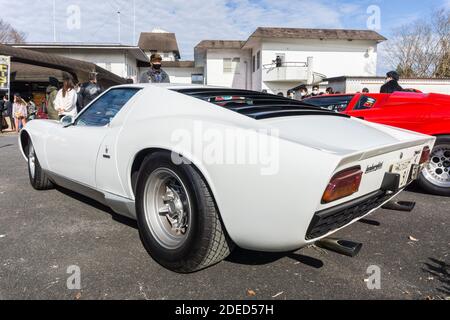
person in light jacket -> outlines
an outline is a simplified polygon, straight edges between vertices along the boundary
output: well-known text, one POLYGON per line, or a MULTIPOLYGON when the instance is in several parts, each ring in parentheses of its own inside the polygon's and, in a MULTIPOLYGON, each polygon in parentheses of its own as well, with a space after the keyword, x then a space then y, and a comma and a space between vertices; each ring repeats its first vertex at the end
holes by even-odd
POLYGON ((20 128, 20 123, 22 124, 22 128, 26 125, 27 113, 27 104, 20 95, 21 94, 15 94, 14 97, 14 101, 12 109, 15 125, 16 132, 18 133, 20 128))
POLYGON ((63 88, 59 90, 54 101, 54 105, 55 109, 58 113, 59 117, 61 118, 67 115, 74 117, 76 117, 77 113, 76 102, 77 104, 77 94, 72 76, 66 73, 63 77, 63 88))

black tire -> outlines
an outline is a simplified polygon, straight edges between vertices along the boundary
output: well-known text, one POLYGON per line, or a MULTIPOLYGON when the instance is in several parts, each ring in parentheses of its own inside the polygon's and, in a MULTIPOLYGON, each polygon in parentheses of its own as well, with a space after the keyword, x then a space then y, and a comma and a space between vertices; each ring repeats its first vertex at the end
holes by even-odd
POLYGON ((28 170, 30 182, 32 186, 35 190, 48 190, 53 188, 54 186, 40 166, 40 164, 35 152, 34 147, 30 140, 28 148, 28 170), (34 158, 34 166, 31 164, 34 158), (34 173, 32 172, 34 167, 34 173))
MULTIPOLYGON (((427 179, 427 176, 422 172, 419 177, 418 182, 419 185, 422 189, 431 194, 443 196, 450 196, 450 187, 443 187, 436 184, 431 180, 427 179)), ((446 145, 446 146, 450 146, 450 135, 443 135, 445 136, 441 136, 437 137, 437 142, 436 140, 435 148, 433 151, 435 150, 439 147, 446 145)))
POLYGON ((136 190, 136 204, 137 218, 140 236, 144 246, 153 259, 166 268, 179 273, 190 273, 203 269, 220 262, 228 256, 235 246, 227 235, 222 224, 216 204, 212 195, 203 178, 191 164, 176 165, 171 161, 170 154, 163 152, 157 152, 145 159, 139 174, 136 190), (185 240, 179 248, 169 249, 160 244, 150 230, 151 224, 145 216, 145 193, 147 182, 154 170, 172 170, 179 177, 187 192, 191 209, 188 229, 185 240))

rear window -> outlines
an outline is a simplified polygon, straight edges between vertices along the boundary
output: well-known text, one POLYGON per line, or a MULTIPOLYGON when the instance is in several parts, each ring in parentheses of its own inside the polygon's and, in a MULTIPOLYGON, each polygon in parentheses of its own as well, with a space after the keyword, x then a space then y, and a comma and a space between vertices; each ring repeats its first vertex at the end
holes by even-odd
POLYGON ((372 108, 375 104, 377 100, 374 98, 366 96, 362 96, 355 107, 354 110, 364 110, 372 108))
POLYGON ((332 111, 341 112, 346 110, 351 100, 353 99, 354 95, 347 95, 343 96, 321 96, 317 98, 312 98, 304 100, 306 102, 313 105, 327 109, 332 111))

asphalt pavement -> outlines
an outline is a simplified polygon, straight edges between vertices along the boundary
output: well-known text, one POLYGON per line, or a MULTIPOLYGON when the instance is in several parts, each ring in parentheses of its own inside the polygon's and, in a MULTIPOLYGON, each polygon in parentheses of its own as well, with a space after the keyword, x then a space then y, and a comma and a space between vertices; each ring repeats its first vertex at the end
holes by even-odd
POLYGON ((181 275, 166 270, 153 261, 141 244, 135 222, 117 215, 107 208, 86 198, 63 189, 40 192, 33 190, 29 183, 26 163, 19 153, 16 135, 0 135, 0 299, 269 299, 450 299, 450 198, 427 195, 414 188, 402 194, 399 199, 418 202, 413 213, 379 210, 368 218, 339 232, 339 237, 364 243, 358 257, 350 258, 312 246, 293 253, 278 254, 253 252, 238 249, 225 261, 208 269, 193 274, 181 275), (67 281, 73 285, 72 276, 79 267, 81 289, 68 290, 67 281), (379 289, 368 288, 372 283, 373 270, 380 270, 379 289))

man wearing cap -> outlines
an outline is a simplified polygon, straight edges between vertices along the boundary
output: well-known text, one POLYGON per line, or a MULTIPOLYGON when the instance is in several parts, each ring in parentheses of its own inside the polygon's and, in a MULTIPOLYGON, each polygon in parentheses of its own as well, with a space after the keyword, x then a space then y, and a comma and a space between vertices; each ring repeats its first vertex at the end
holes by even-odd
POLYGON ((380 92, 381 93, 392 93, 398 91, 403 91, 403 89, 399 84, 398 82, 400 78, 399 74, 395 71, 391 71, 386 74, 386 83, 381 87, 380 92))
POLYGON ((162 57, 158 54, 152 54, 150 60, 151 66, 149 71, 143 73, 140 80, 140 83, 170 83, 170 78, 168 74, 161 68, 162 57))

